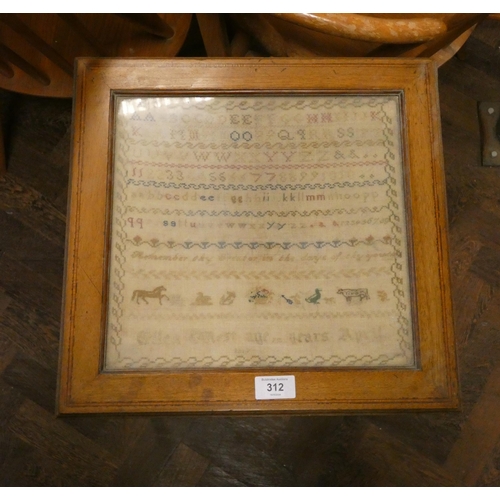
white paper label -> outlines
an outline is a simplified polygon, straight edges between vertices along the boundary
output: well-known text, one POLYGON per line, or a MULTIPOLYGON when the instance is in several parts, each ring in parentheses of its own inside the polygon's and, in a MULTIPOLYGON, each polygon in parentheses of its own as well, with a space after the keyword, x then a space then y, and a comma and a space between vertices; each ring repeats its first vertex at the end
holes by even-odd
POLYGON ((273 399, 293 399, 296 397, 295 376, 290 375, 268 376, 255 377, 255 398, 258 400, 273 399))

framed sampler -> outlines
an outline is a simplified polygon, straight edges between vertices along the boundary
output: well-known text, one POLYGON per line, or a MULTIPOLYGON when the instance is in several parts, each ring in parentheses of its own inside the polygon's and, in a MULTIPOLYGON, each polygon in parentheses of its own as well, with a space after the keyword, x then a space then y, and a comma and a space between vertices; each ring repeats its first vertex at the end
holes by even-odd
POLYGON ((302 413, 455 408, 459 405, 447 256, 446 209, 435 67, 431 61, 389 59, 244 59, 79 59, 74 104, 74 127, 58 406, 60 414, 113 412, 302 413))

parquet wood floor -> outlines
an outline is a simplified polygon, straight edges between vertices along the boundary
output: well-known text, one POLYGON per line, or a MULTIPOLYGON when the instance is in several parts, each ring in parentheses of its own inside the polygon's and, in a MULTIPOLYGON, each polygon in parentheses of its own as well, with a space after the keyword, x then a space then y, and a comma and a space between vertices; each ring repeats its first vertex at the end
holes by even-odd
POLYGON ((225 486, 388 486, 459 485, 500 486, 500 169, 480 167, 480 142, 477 101, 500 101, 500 23, 488 19, 477 29, 460 54, 442 67, 439 73, 443 139, 448 191, 452 279, 462 403, 460 411, 452 412, 306 417, 239 417, 95 416, 56 418, 54 412, 63 269, 70 136, 71 102, 0 93, 7 145, 8 175, 0 180, 0 486, 96 485, 225 486))

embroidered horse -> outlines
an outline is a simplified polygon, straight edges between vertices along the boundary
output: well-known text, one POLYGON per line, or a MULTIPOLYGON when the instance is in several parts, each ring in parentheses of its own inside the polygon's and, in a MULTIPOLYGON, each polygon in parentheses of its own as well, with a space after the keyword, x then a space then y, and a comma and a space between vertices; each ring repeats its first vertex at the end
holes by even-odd
POLYGON ((143 290, 134 290, 132 297, 132 300, 136 300, 139 305, 139 299, 142 299, 146 304, 150 303, 145 299, 150 298, 159 299, 160 306, 162 303, 162 298, 169 300, 168 296, 162 293, 167 290, 164 286, 160 286, 151 291, 143 290))

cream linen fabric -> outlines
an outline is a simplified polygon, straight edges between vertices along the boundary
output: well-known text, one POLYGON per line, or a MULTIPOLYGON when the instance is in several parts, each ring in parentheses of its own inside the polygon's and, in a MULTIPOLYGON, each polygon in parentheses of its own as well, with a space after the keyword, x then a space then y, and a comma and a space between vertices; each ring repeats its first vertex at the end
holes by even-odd
POLYGON ((339 95, 241 96, 121 98, 116 111, 109 295, 105 366, 107 370, 243 367, 356 367, 411 366, 415 365, 406 227, 399 95, 339 95))

